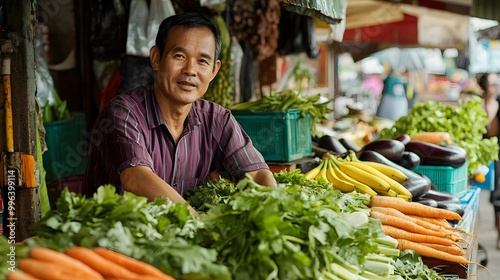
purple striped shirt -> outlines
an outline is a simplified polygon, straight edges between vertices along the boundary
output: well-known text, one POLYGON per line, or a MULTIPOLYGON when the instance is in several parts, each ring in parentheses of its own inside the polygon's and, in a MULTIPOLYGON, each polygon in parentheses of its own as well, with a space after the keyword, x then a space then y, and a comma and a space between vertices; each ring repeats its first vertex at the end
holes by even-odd
POLYGON ((117 187, 117 192, 122 193, 123 189, 120 183, 120 174, 125 168, 133 166, 147 166, 182 195, 204 182, 213 170, 225 171, 235 178, 241 178, 245 173, 268 167, 259 151, 255 149, 250 139, 229 111, 220 105, 204 100, 196 101, 186 119, 186 125, 179 141, 175 144, 163 118, 150 84, 119 95, 110 101, 98 118, 90 134, 89 150, 84 184, 88 195, 92 195, 98 187, 104 184, 111 184, 117 187))

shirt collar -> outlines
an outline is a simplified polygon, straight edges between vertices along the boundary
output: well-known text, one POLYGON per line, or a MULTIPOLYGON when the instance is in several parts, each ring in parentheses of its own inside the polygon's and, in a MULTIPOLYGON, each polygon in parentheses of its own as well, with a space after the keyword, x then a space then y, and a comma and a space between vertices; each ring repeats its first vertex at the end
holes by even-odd
MULTIPOLYGON (((146 108, 146 115, 148 124, 151 129, 159 126, 163 124, 166 125, 164 118, 163 118, 154 93, 154 86, 153 81, 146 86, 146 94, 145 98, 146 108)), ((190 131, 196 126, 202 125, 197 111, 197 100, 192 106, 186 120, 187 124, 187 127, 190 131)))

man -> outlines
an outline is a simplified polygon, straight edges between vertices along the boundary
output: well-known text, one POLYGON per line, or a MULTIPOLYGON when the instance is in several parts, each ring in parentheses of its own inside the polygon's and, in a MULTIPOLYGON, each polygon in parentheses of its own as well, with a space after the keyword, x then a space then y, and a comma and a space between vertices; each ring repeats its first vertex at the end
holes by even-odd
POLYGON ((186 13, 167 18, 160 24, 155 44, 150 51, 150 62, 155 75, 153 81, 149 84, 119 95, 108 104, 98 118, 91 133, 88 160, 84 183, 87 189, 87 195, 92 195, 99 186, 105 184, 114 184, 119 192, 128 191, 152 200, 158 196, 166 197, 175 202, 185 203, 183 195, 205 181, 213 170, 224 170, 237 180, 248 174, 260 185, 275 186, 276 182, 269 168, 246 134, 228 110, 216 104, 201 99, 221 66, 219 58, 221 47, 221 40, 219 31, 210 18, 199 14, 186 13))

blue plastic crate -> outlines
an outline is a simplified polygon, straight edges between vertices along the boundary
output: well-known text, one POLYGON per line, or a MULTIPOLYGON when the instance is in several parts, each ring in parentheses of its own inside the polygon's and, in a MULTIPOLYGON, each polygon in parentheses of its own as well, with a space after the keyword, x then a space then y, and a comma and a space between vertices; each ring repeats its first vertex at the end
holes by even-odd
POLYGON ((456 195, 460 197, 461 196, 466 193, 468 185, 468 164, 467 162, 463 165, 458 167, 446 166, 440 166, 420 165, 413 170, 417 173, 425 175, 431 180, 439 191, 443 191, 451 193, 456 195))

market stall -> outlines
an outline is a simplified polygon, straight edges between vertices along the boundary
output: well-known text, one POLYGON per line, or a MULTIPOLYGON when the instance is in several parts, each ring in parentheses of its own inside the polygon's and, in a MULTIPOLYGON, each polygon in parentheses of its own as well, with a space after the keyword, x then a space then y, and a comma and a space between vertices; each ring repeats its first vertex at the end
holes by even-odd
MULTIPOLYGON (((38 166, 19 163, 17 195, 14 200, 20 212, 7 208, 3 221, 5 238, 0 239, 0 248, 11 253, 0 257, 0 275, 53 279, 54 275, 106 279, 121 277, 129 279, 146 279, 146 272, 153 279, 344 279, 363 277, 370 279, 415 279, 419 274, 437 280, 452 275, 462 279, 471 279, 475 273, 478 191, 470 186, 470 178, 477 173, 478 165, 491 162, 493 142, 483 144, 476 137, 482 131, 470 129, 476 134, 463 137, 450 133, 452 142, 421 144, 409 151, 417 133, 452 131, 450 123, 446 128, 423 127, 430 113, 421 113, 409 131, 408 118, 394 123, 350 108, 349 113, 356 116, 356 120, 344 123, 344 134, 321 135, 331 129, 340 129, 341 123, 331 119, 332 92, 315 92, 312 81, 313 73, 301 63, 304 59, 329 58, 325 51, 333 48, 318 47, 314 37, 312 16, 331 25, 343 20, 341 6, 337 1, 287 1, 236 1, 227 7, 190 5, 189 1, 173 1, 178 12, 215 10, 210 12, 223 34, 222 56, 227 62, 242 55, 241 59, 227 63, 210 87, 206 98, 229 109, 260 151, 279 184, 276 188, 260 186, 248 178, 235 182, 220 177, 206 182, 185 198, 202 214, 194 217, 186 206, 160 198, 152 202, 131 193, 117 195, 113 186, 102 186, 93 197, 82 196, 81 179, 85 164, 86 130, 103 104, 118 92, 120 72, 143 79, 149 74, 145 57, 135 57, 127 50, 104 48, 106 34, 115 43, 123 41, 122 32, 108 33, 111 25, 98 27, 108 11, 111 22, 124 24, 123 3, 113 2, 115 6, 79 5, 81 15, 94 11, 91 26, 82 25, 82 44, 90 53, 80 52, 85 87, 86 115, 68 113, 67 92, 53 95, 60 119, 50 119, 46 109, 42 120, 45 124, 50 152, 41 156, 41 144, 31 140, 36 127, 34 119, 35 90, 26 90, 29 108, 23 111, 15 106, 15 134, 19 135, 28 126, 27 136, 19 141, 19 154, 36 155, 38 166), (293 40, 281 37, 295 32, 278 32, 285 13, 301 32, 300 44, 282 46, 280 42, 291 44, 293 40), (436 165, 435 154, 417 154, 418 147, 449 154, 436 165), (42 192, 43 175, 34 182, 28 179, 44 173, 49 185, 48 195, 42 192), (244 79, 235 79, 236 65, 247 65, 244 79), (431 173, 439 170, 451 178, 453 182, 442 182, 431 173), (51 198, 49 210, 40 212, 40 201, 47 196, 51 198), (24 114, 30 114, 26 125, 19 125, 24 114), (443 245, 455 248, 454 253, 445 252, 443 245), (439 203, 430 195, 441 195, 439 203), (435 240, 423 246, 421 240, 435 240), (15 218, 19 220, 15 227, 10 227, 15 218), (54 260, 66 265, 53 266, 54 260), (430 221, 443 224, 434 227, 430 221)), ((435 115, 453 122, 457 116, 473 115, 479 118, 469 120, 479 128, 484 116, 468 113, 478 108, 471 100, 472 106, 450 116, 435 115)), ((416 31, 417 14, 402 17, 416 31)), ((13 73, 16 82, 36 83, 13 73)), ((28 19, 30 6, 25 5, 21 19, 28 19)), ((49 64, 56 71, 66 71, 59 63, 49 64)), ((416 33, 412 31, 412 40, 404 43, 419 44, 416 33)), ((4 187, 4 203, 12 201, 4 187)), ((134 81, 127 79, 121 86, 131 87, 134 81)), ((31 61, 27 69, 34 69, 35 61, 31 61)), ((23 59, 33 58, 27 51, 23 59)), ((126 25, 116 25, 121 32, 126 25)), ((53 75, 62 80, 63 73, 53 75)))

